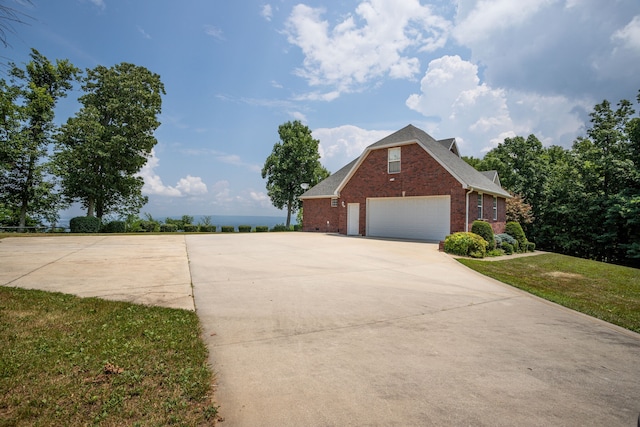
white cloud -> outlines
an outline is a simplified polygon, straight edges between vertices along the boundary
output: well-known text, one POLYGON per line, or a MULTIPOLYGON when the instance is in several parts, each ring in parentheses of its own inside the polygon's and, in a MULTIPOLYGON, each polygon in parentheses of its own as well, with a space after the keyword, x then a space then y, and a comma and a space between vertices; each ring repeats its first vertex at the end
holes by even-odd
POLYGON ((289 113, 295 120, 298 120, 302 122, 302 123, 306 123, 307 122, 307 118, 306 115, 301 112, 297 111, 293 111, 289 113))
POLYGON ((624 28, 618 30, 612 35, 612 39, 614 42, 619 41, 623 46, 636 51, 640 52, 640 15, 636 15, 624 28))
POLYGON ((262 7, 261 11, 261 15, 268 21, 272 21, 271 20, 273 16, 272 6, 270 4, 266 4, 262 7))
POLYGON ((533 93, 491 87, 485 83, 481 83, 476 65, 457 56, 445 56, 431 61, 421 82, 420 93, 410 95, 406 102, 408 107, 422 114, 430 120, 425 130, 437 139, 456 137, 461 147, 462 154, 478 156, 503 141, 505 137, 534 134, 543 141, 559 144, 571 143, 581 129, 583 123, 575 112, 575 108, 585 108, 588 102, 573 100, 560 96, 544 96, 533 93))
POLYGON ((528 20, 537 12, 546 5, 558 2, 558 0, 530 0, 524 1, 502 0, 482 0, 478 1, 460 1, 458 8, 458 22, 452 34, 462 45, 475 44, 480 40, 492 38, 494 34, 499 33, 510 27, 517 27, 528 20))
POLYGON ((200 177, 194 177, 190 175, 186 175, 188 176, 180 179, 175 187, 184 195, 201 195, 207 193, 207 187, 200 177))
POLYGON ((386 76, 397 79, 410 79, 420 72, 420 63, 415 54, 419 52, 431 52, 444 46, 450 27, 449 22, 433 13, 429 5, 421 5, 418 0, 365 0, 358 5, 354 15, 349 15, 333 26, 323 18, 324 10, 300 4, 294 7, 286 23, 286 29, 289 42, 301 49, 305 57, 302 67, 296 70, 296 74, 306 79, 311 86, 324 85, 335 87, 337 92, 350 92, 386 76))
POLYGON ((637 76, 640 72, 640 62, 636 59, 640 48, 640 2, 631 0, 615 1, 615 7, 604 7, 600 0, 457 0, 457 7, 454 19, 455 25, 451 33, 453 39, 470 53, 469 59, 482 66, 482 80, 491 86, 524 92, 534 92, 546 96, 562 95, 568 98, 580 98, 587 94, 598 100, 605 98, 614 102, 622 98, 630 98, 637 90, 637 76))
POLYGON ((219 28, 216 27, 212 25, 205 25, 204 30, 205 34, 206 34, 216 39, 221 41, 225 39, 224 38, 223 31, 219 28))
POLYGON ((155 153, 153 149, 148 160, 137 176, 143 177, 144 183, 142 190, 143 194, 150 195, 156 195, 172 197, 176 197, 207 194, 207 187, 200 177, 194 177, 188 174, 186 178, 181 178, 175 187, 164 185, 160 176, 154 171, 159 165, 159 160, 155 153))
POLYGON ((321 162, 330 172, 335 172, 342 167, 360 155, 367 146, 389 135, 394 131, 380 130, 368 130, 350 125, 345 125, 333 128, 319 128, 312 131, 312 136, 320 141, 319 146, 319 151, 321 158, 321 162))

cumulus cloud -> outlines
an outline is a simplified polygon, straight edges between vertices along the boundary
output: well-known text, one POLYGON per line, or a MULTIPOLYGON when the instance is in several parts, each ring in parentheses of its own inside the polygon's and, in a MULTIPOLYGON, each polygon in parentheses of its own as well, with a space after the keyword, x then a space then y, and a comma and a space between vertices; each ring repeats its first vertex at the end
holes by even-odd
POLYGON ((181 194, 186 195, 201 195, 207 193, 207 187, 200 177, 194 177, 188 174, 186 178, 181 178, 178 182, 176 186, 177 190, 179 190, 181 194))
POLYGON ((436 139, 456 137, 464 155, 473 155, 478 156, 496 146, 507 137, 535 133, 541 140, 558 144, 571 143, 581 130, 583 122, 576 113, 576 108, 585 108, 588 102, 580 100, 573 100, 560 96, 542 96, 534 93, 494 88, 480 81, 478 66, 457 56, 444 56, 430 62, 427 70, 421 81, 420 93, 410 95, 405 104, 411 109, 421 113, 428 119, 427 131, 436 139))
POLYGON ((612 40, 615 42, 620 42, 623 46, 640 53, 640 15, 636 15, 626 26, 621 29, 617 30, 612 36, 612 40))
POLYGON ((469 49, 472 62, 483 65, 483 78, 489 85, 527 92, 535 92, 545 96, 562 95, 571 98, 578 98, 589 92, 597 101, 605 98, 616 100, 632 96, 637 90, 637 82, 631 77, 640 73, 640 61, 636 61, 640 43, 640 4, 635 1, 616 2, 616 7, 603 7, 599 0, 532 0, 516 2, 509 0, 459 0, 451 36, 457 43, 469 49))
POLYGON ((312 131, 312 136, 319 141, 319 151, 321 158, 321 163, 331 172, 335 172, 342 167, 360 155, 367 146, 391 134, 394 130, 390 131, 384 130, 368 130, 350 125, 345 125, 333 128, 319 128, 312 131))
POLYGON ((358 5, 354 14, 350 14, 333 26, 323 16, 326 10, 299 4, 294 7, 286 23, 286 32, 290 43, 299 47, 304 55, 303 66, 296 70, 296 74, 304 78, 313 86, 323 85, 335 87, 337 92, 347 92, 358 90, 372 81, 385 77, 396 79, 411 79, 420 72, 420 62, 416 54, 422 52, 431 52, 445 45, 450 27, 450 22, 433 13, 430 5, 421 5, 418 0, 365 0, 358 5))
POLYGON ((156 195, 172 197, 176 197, 202 195, 207 193, 207 187, 200 177, 194 177, 188 174, 186 178, 181 178, 175 187, 164 185, 160 176, 156 173, 155 169, 159 166, 159 160, 155 153, 153 149, 151 155, 137 176, 143 177, 144 183, 142 190, 143 194, 150 195, 156 195))
POLYGON ((262 5, 261 14, 267 21, 271 21, 271 20, 273 16, 272 6, 269 4, 265 4, 263 7, 262 5))
POLYGON ((517 2, 512 0, 482 0, 478 1, 460 1, 458 11, 458 22, 453 31, 453 35, 463 45, 476 44, 479 40, 491 38, 494 34, 504 31, 509 28, 517 28, 529 20, 544 6, 558 1, 556 0, 530 0, 517 2))

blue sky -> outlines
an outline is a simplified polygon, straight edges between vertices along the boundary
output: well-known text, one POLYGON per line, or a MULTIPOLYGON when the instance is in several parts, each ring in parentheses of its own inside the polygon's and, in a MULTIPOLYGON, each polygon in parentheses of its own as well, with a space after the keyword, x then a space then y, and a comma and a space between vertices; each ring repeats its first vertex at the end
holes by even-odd
MULTIPOLYGON (((269 201, 260 170, 278 137, 277 127, 288 120, 302 120, 320 141, 321 161, 332 173, 359 155, 364 147, 411 123, 439 139, 456 137, 462 155, 480 157, 506 137, 533 133, 544 143, 570 147, 576 136, 582 135, 592 106, 606 98, 615 103, 623 98, 634 100, 640 85, 640 2, 636 0, 445 0, 264 1, 192 0, 32 0, 31 4, 12 3, 31 18, 28 25, 17 25, 2 56, 19 64, 26 62, 32 46, 50 59, 66 59, 83 69, 129 61, 159 74, 166 88, 154 152, 142 173, 149 202, 142 210, 158 217, 173 215, 280 215, 269 201)), ((57 120, 62 123, 79 109, 77 90, 58 106, 57 120)))

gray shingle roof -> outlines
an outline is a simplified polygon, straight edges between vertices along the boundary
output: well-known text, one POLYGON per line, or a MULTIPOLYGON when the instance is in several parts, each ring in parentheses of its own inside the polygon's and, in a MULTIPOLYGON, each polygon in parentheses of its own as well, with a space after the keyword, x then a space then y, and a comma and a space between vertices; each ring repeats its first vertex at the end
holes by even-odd
POLYGON ((356 168, 369 151, 380 148, 413 143, 418 143, 437 161, 455 177, 464 188, 509 198, 511 197, 508 192, 503 189, 490 178, 479 172, 467 163, 458 155, 455 140, 451 138, 437 141, 421 129, 410 125, 374 143, 366 148, 362 155, 303 194, 300 198, 337 197, 340 187, 356 168), (455 153, 451 151, 450 146, 454 149, 455 153))

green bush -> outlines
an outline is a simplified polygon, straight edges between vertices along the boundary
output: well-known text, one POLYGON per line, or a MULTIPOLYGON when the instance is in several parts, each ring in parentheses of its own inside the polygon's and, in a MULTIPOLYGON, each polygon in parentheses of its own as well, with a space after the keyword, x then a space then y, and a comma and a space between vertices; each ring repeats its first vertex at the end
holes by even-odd
POLYGON ((283 224, 277 224, 270 230, 273 232, 279 232, 290 231, 290 228, 287 227, 283 224))
POLYGON ((514 246, 511 244, 507 242, 503 242, 502 245, 501 249, 505 252, 506 255, 510 255, 514 253, 514 246))
POLYGON ((486 256, 489 257, 495 257, 505 255, 505 254, 504 250, 500 249, 493 249, 489 251, 488 250, 486 256))
POLYGON ((177 232, 178 230, 178 225, 171 223, 167 224, 162 224, 160 227, 160 232, 177 232))
POLYGON ((126 225, 124 221, 119 221, 115 220, 117 221, 112 221, 103 225, 102 231, 106 233, 125 233, 126 231, 126 225))
POLYGON ((502 239, 499 234, 494 234, 494 247, 496 248, 500 248, 502 243, 502 239))
POLYGON ((302 225, 300 224, 296 224, 293 226, 293 230, 296 231, 301 231, 302 229, 302 225))
POLYGON ((199 227, 198 225, 190 224, 186 224, 186 222, 183 226, 183 231, 186 232, 197 232, 199 231, 199 227))
POLYGON ((530 252, 534 252, 536 246, 534 242, 527 242, 527 246, 526 250, 530 252))
POLYGON ((520 251, 526 251, 527 245, 527 239, 521 225, 517 222, 511 221, 513 222, 507 222, 505 229, 505 233, 513 237, 518 243, 517 249, 520 251))
POLYGON ((501 248, 504 243, 507 243, 511 245, 513 250, 513 248, 515 248, 518 243, 517 242, 513 237, 507 234, 503 233, 495 235, 495 236, 500 239, 500 246, 501 248))
POLYGON ((233 226, 221 226, 221 231, 224 233, 231 233, 235 232, 235 227, 233 226))
POLYGON ((445 252, 457 255, 468 256, 475 258, 483 258, 486 254, 488 243, 480 236, 474 233, 468 232, 459 232, 446 236, 444 243, 444 248, 445 252))
POLYGON ((256 232, 268 232, 269 230, 268 226, 256 226, 255 229, 256 232))
POLYGON ((87 217, 75 217, 70 220, 70 229, 71 233, 98 233, 100 230, 101 222, 99 218, 95 217, 85 216, 87 217))
POLYGON ((154 220, 141 220, 139 224, 139 231, 144 232, 156 232, 160 231, 160 223, 154 220))
POLYGON ((238 227, 238 231, 241 233, 246 233, 251 232, 252 227, 249 225, 239 225, 238 227))
POLYGON ((486 221, 476 220, 472 224, 471 232, 480 236, 488 243, 488 249, 495 249, 495 243, 493 230, 490 224, 486 221))
POLYGON ((199 227, 199 231, 202 232, 213 232, 215 233, 217 229, 217 227, 216 225, 208 224, 201 224, 199 227))

